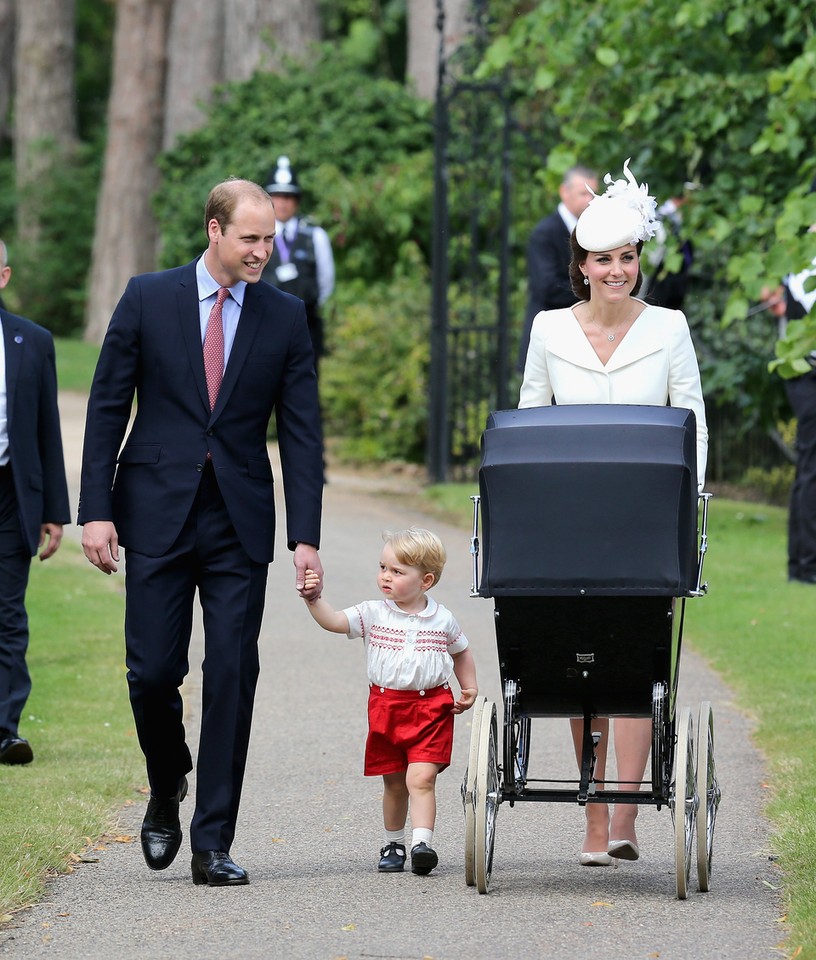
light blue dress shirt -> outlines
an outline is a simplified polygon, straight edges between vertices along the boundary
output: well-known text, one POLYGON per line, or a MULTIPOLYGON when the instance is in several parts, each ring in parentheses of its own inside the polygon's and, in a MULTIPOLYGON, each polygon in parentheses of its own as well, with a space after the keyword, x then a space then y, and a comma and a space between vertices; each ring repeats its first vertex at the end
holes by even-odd
MULTIPOLYGON (((242 307, 246 286, 246 281, 240 281, 230 288, 230 296, 225 300, 222 313, 224 340, 224 361, 226 367, 235 337, 242 307)), ((202 345, 206 334, 206 330, 211 310, 215 304, 218 291, 220 286, 207 270, 203 255, 196 263, 196 274, 199 304, 200 330, 202 345)))

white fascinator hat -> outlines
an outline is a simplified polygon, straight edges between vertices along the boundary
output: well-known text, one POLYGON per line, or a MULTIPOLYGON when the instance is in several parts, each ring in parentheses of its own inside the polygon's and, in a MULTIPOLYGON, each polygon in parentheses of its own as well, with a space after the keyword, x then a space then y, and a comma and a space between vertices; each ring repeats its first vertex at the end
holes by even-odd
POLYGON ((623 165, 624 179, 613 180, 608 172, 603 180, 607 187, 605 194, 595 195, 579 218, 576 227, 576 240, 583 249, 589 252, 607 251, 632 243, 636 244, 654 236, 657 230, 656 199, 648 195, 648 184, 639 185, 629 169, 629 158, 623 165))

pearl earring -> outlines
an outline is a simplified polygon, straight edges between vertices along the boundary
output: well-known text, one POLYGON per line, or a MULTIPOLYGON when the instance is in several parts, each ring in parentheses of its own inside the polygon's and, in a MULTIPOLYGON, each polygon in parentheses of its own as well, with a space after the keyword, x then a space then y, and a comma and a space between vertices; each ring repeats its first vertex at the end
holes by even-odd
POLYGON ((589 282, 588 277, 585 276, 583 280, 584 285, 589 285, 589 282))

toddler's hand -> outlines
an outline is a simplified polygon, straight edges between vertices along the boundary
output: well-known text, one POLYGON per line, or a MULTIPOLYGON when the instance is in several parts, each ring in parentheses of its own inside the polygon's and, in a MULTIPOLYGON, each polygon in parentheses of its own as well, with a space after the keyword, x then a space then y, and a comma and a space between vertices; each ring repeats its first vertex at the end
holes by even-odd
POLYGON ((462 689, 459 699, 455 701, 452 711, 455 714, 460 714, 469 709, 474 705, 478 692, 477 688, 462 689))
MULTIPOLYGON (((320 582, 320 577, 314 570, 306 568, 304 579, 304 593, 318 586, 320 582)), ((317 597, 311 597, 313 598, 304 597, 307 603, 312 603, 319 598, 317 597)))

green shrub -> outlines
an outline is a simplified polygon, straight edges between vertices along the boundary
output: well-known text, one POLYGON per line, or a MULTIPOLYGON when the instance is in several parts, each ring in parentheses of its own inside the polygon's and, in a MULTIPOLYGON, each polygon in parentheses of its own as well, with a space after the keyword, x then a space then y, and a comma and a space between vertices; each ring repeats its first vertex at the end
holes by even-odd
POLYGON ((371 75, 359 58, 325 45, 307 67, 292 64, 283 75, 259 74, 246 83, 225 88, 211 110, 206 126, 182 139, 176 148, 161 159, 164 183, 156 202, 165 266, 194 258, 205 246, 202 212, 207 193, 214 183, 233 174, 263 183, 279 154, 288 154, 303 189, 302 210, 327 229, 333 242, 338 289, 325 309, 329 355, 321 363, 321 394, 327 438, 336 442, 336 453, 342 458, 360 461, 424 461, 427 426, 427 369, 429 364, 430 260, 433 178, 431 107, 397 83, 371 75))
POLYGON ((11 308, 46 327, 58 336, 69 336, 82 328, 86 293, 86 280, 90 266, 96 208, 96 199, 101 167, 102 145, 81 144, 71 156, 60 159, 51 172, 33 187, 32 208, 42 223, 39 238, 34 245, 23 246, 10 237, 9 261, 13 269, 12 281, 4 296, 11 308))
POLYGON ((791 464, 784 464, 768 469, 764 469, 756 467, 747 469, 743 478, 743 485, 748 487, 757 492, 764 502, 780 506, 786 506, 789 500, 791 487, 794 479, 795 467, 791 464))
POLYGON ((341 459, 360 462, 398 461, 424 462, 427 431, 427 384, 430 353, 430 290, 428 282, 404 276, 391 283, 363 291, 362 286, 346 289, 343 299, 346 303, 336 324, 329 332, 330 352, 321 364, 321 397, 327 439, 334 441, 333 450, 341 459), (361 295, 353 304, 355 290, 361 295))
POLYGON ((325 44, 308 65, 290 64, 282 75, 257 73, 249 82, 224 87, 210 109, 206 126, 182 138, 176 148, 160 159, 164 182, 154 204, 162 235, 162 262, 166 267, 192 259, 205 245, 202 212, 209 188, 230 175, 264 183, 279 154, 288 154, 304 191, 301 209, 315 218, 332 236, 340 281, 363 274, 383 282, 399 258, 399 248, 407 235, 429 246, 430 227, 431 152, 433 135, 430 119, 431 105, 409 93, 401 84, 375 76, 355 59, 325 44), (379 232, 367 233, 371 221, 379 232), (387 220, 389 229, 379 229, 387 220))

